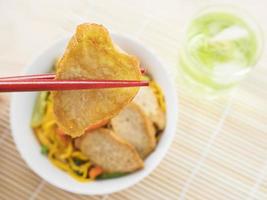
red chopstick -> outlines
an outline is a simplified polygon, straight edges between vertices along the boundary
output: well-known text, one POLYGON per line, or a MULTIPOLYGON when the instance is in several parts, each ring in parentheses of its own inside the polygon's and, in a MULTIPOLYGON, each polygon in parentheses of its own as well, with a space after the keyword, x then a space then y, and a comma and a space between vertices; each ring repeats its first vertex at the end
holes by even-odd
MULTIPOLYGON (((53 79, 55 78, 55 74, 53 73, 48 73, 46 74, 42 74, 26 75, 17 76, 5 77, 0 77, 0 82, 5 81, 20 81, 24 80, 39 79, 53 79)), ((145 73, 145 69, 143 68, 140 69, 140 70, 142 74, 145 73)))
POLYGON ((116 88, 127 87, 133 87, 148 86, 148 81, 121 80, 61 80, 41 79, 31 79, 26 80, 18 80, 0 81, 0 92, 13 92, 36 91, 44 91, 67 90, 72 90, 93 89, 116 88))
POLYGON ((0 77, 0 82, 5 81, 21 81, 25 80, 38 79, 53 79, 55 78, 55 74, 51 73, 46 73, 48 74, 43 74, 27 75, 16 76, 6 77, 0 77))

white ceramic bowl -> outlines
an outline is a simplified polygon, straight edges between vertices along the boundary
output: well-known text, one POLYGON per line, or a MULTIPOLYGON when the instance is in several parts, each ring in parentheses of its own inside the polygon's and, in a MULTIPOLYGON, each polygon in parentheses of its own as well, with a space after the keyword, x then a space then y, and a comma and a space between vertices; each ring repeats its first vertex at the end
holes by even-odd
MULTIPOLYGON (((33 171, 45 180, 53 185, 68 191, 81 194, 96 195, 111 193, 124 189, 133 185, 151 173, 160 162, 166 153, 174 137, 175 133, 178 110, 178 104, 175 87, 168 76, 168 74, 162 63, 157 56, 137 41, 121 35, 112 34, 113 39, 122 49, 131 54, 138 56, 141 61, 142 66, 144 66, 162 88, 166 99, 167 111, 167 126, 155 150, 145 161, 145 165, 144 169, 123 177, 86 183, 80 183, 75 180, 66 173, 62 171, 50 163, 46 157, 40 154, 40 146, 30 126, 30 122, 34 104, 37 93, 33 92, 18 93, 12 94, 11 107, 11 114, 10 116, 12 132, 17 147, 22 157, 33 171)), ((25 74, 35 74, 48 72, 53 65, 55 61, 63 52, 69 39, 68 37, 59 41, 43 52, 26 68, 25 74)))

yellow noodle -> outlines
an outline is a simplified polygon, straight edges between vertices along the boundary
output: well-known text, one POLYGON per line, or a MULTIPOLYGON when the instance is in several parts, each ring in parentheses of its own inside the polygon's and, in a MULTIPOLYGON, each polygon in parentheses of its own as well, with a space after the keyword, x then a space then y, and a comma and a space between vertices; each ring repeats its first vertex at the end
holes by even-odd
POLYGON ((75 157, 82 160, 88 160, 88 157, 84 155, 81 151, 73 151, 71 155, 73 157, 75 157))
POLYGON ((149 85, 155 94, 157 98, 159 104, 161 108, 165 113, 166 110, 166 106, 163 93, 161 89, 158 84, 154 81, 150 81, 149 84, 149 85))
POLYGON ((37 137, 42 145, 46 146, 47 148, 51 148, 50 147, 52 144, 47 137, 44 137, 46 136, 42 133, 44 132, 39 129, 36 129, 35 132, 37 136, 37 137))
POLYGON ((83 172, 83 170, 80 166, 76 165, 72 158, 69 158, 68 161, 71 168, 72 169, 79 172, 83 172))
POLYGON ((70 141, 63 141, 61 137, 57 134, 57 126, 53 111, 52 103, 51 98, 50 94, 47 101, 47 105, 45 114, 42 120, 42 124, 37 128, 33 129, 40 143, 45 146, 48 150, 48 158, 52 164, 61 169, 65 171, 71 176, 78 181, 83 182, 90 181, 90 178, 87 178, 89 169, 91 165, 88 158, 79 151, 74 149, 73 143, 70 141), (76 158, 81 160, 88 161, 80 166, 76 165, 72 158, 76 158), (77 172, 81 173, 81 175, 78 175, 77 172))
POLYGON ((56 150, 57 152, 56 145, 54 144, 50 146, 48 154, 48 158, 53 159, 54 155, 55 157, 56 150))
POLYGON ((93 180, 89 178, 84 178, 78 175, 74 172, 73 171, 69 171, 68 174, 76 180, 80 182, 88 182, 93 180))
POLYGON ((57 167, 67 172, 71 171, 70 170, 68 164, 60 161, 56 159, 50 158, 48 159, 57 167))
POLYGON ((60 155, 61 160, 62 159, 66 159, 68 158, 72 155, 73 149, 73 147, 70 141, 68 145, 66 149, 65 147, 65 152, 62 152, 64 153, 60 155))
POLYGON ((90 162, 88 162, 86 163, 81 166, 83 173, 83 178, 86 178, 88 175, 88 171, 91 165, 90 162))

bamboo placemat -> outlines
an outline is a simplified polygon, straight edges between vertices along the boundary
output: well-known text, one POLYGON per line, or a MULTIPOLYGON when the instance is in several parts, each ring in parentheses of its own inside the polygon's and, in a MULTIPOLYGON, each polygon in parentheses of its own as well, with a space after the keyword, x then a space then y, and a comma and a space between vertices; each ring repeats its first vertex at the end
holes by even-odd
MULTIPOLYGON (((0 66, 10 66, 10 68, 0 68, 1 75, 18 73, 30 58, 34 56, 36 49, 46 47, 48 42, 55 40, 67 32, 71 32, 80 21, 91 21, 102 23, 112 30, 132 35, 154 50, 164 61, 168 67, 171 77, 177 80, 177 94, 179 98, 179 121, 176 136, 165 158, 151 175, 133 187, 114 194, 103 196, 87 196, 72 194, 59 189, 42 180, 27 167, 17 151, 10 133, 9 120, 9 96, 5 94, 0 94, 0 199, 40 200, 55 199, 103 199, 107 200, 142 199, 153 199, 228 200, 232 199, 243 200, 250 200, 254 199, 263 200, 267 199, 267 77, 267 59, 266 52, 263 53, 263 58, 257 67, 253 69, 249 76, 232 95, 212 101, 208 101, 194 98, 186 93, 186 88, 178 82, 177 75, 178 50, 181 33, 181 27, 186 23, 186 19, 201 6, 214 1, 191 0, 187 1, 178 0, 152 1, 125 1, 121 0, 111 1, 88 1, 82 0, 73 2, 51 1, 9 1, 0 7, 0 16, 7 21, 0 23, 1 34, 0 41, 0 66), (8 43, 9 39, 15 41, 8 43)), ((266 6, 264 2, 237 1, 252 13, 262 26, 263 30, 267 30, 265 10, 266 6)))

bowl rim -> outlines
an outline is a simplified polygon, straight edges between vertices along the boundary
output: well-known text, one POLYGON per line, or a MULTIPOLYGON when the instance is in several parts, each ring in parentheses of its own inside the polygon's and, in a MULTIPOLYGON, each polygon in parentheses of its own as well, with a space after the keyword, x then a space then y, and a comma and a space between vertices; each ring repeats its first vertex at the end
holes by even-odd
MULTIPOLYGON (((15 114, 16 114, 15 107, 16 103, 15 99, 17 94, 15 93, 11 95, 10 114, 10 123, 12 136, 19 152, 21 156, 26 163, 29 168, 36 174, 44 180, 53 185, 64 190, 74 193, 88 195, 101 195, 108 194, 126 189, 134 185, 149 175, 159 164, 162 160, 166 154, 173 140, 176 133, 177 128, 178 114, 178 96, 176 91, 176 87, 173 79, 169 78, 167 83, 170 84, 168 88, 170 90, 169 94, 171 95, 172 101, 176 105, 172 105, 172 112, 176 113, 173 116, 175 117, 174 122, 171 128, 169 136, 170 138, 165 142, 164 149, 157 152, 157 157, 159 157, 154 163, 150 169, 146 170, 145 168, 140 170, 145 170, 144 174, 138 176, 130 181, 126 182, 126 184, 115 189, 103 188, 101 192, 88 192, 77 189, 77 187, 66 187, 62 186, 59 182, 53 179, 48 179, 38 168, 33 166, 31 162, 30 163, 31 158, 27 157, 24 152, 23 147, 18 139, 17 134, 15 134, 15 128, 17 119, 15 114)), ((167 69, 161 59, 157 56, 153 50, 144 45, 138 40, 134 38, 125 35, 112 32, 111 34, 112 38, 115 37, 122 38, 126 40, 134 43, 138 46, 141 47, 151 55, 156 61, 160 66, 166 75, 168 76, 167 69)), ((66 36, 56 41, 51 44, 46 48, 38 53, 27 66, 23 69, 23 74, 27 74, 30 70, 35 62, 42 57, 44 53, 52 48, 52 47, 57 45, 57 44, 66 40, 69 40, 70 36, 66 36)), ((126 176, 134 176, 136 172, 132 174, 126 176)), ((112 180, 117 180, 116 178, 112 180)))

